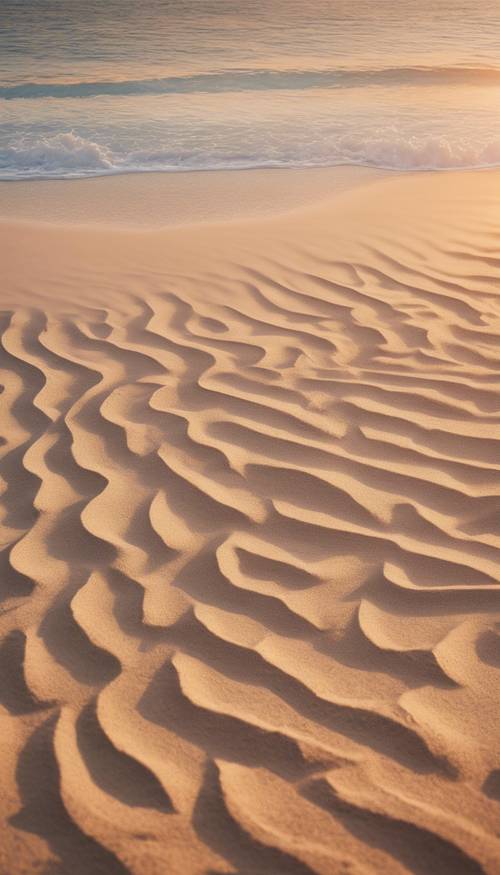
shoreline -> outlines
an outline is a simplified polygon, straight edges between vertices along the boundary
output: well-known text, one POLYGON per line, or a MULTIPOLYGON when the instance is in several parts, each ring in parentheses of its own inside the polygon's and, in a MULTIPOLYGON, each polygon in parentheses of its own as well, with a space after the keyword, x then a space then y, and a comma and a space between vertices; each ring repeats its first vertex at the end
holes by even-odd
POLYGON ((41 225, 62 227, 99 228, 103 230, 154 230, 210 224, 279 218, 321 204, 352 191, 365 188, 384 180, 444 178, 464 179, 487 175, 497 179, 500 173, 499 167, 422 170, 390 170, 354 165, 342 165, 328 168, 263 168, 200 171, 131 173, 75 179, 0 180, 0 224, 41 225))
POLYGON ((329 168, 268 168, 264 169, 137 173, 90 177, 85 179, 0 180, 0 222, 8 221, 65 225, 140 228, 144 229, 280 215, 390 176, 398 176, 398 171, 386 171, 354 166, 341 166, 329 168))

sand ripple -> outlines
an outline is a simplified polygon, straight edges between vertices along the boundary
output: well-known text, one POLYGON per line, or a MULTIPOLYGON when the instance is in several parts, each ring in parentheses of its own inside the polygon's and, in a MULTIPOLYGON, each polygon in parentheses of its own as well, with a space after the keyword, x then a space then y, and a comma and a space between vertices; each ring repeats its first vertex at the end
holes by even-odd
POLYGON ((122 308, 22 306, 3 312, 1 338, 2 394, 2 538, 0 686, 5 832, 0 871, 55 873, 137 875, 391 873, 493 875, 499 872, 500 468, 500 299, 497 292, 500 262, 477 248, 450 247, 434 270, 432 234, 412 248, 379 241, 347 263, 305 257, 300 269, 277 257, 258 269, 241 259, 224 302, 225 273, 206 278, 223 293, 217 302, 189 295, 189 283, 161 278, 143 296, 124 290, 122 308))

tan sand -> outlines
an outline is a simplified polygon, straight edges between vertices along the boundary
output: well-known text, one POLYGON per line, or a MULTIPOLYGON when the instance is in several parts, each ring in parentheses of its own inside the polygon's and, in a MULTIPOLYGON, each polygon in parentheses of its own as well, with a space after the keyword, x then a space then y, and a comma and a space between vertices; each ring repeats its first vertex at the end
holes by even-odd
POLYGON ((277 215, 319 201, 388 176, 396 176, 396 172, 364 167, 343 166, 330 168, 283 169, 207 172, 147 173, 68 180, 0 181, 0 219, 71 224, 87 224, 112 227, 147 228, 277 215))
POLYGON ((500 172, 391 176, 285 216, 157 230, 110 230, 2 222, 0 229, 2 260, 2 553, 0 638, 1 875, 195 875, 225 873, 244 875, 498 875, 500 867, 500 172))

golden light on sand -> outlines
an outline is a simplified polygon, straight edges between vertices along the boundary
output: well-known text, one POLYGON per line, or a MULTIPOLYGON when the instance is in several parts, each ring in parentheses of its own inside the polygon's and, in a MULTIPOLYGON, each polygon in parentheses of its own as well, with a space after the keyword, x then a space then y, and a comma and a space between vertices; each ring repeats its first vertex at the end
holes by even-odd
POLYGON ((18 873, 69 865, 78 873, 159 873, 251 872, 498 873, 498 823, 499 405, 498 173, 392 176, 278 217, 143 231, 1 222, 3 265, 3 535, 7 550, 2 580, 0 719, 4 872, 18 873))

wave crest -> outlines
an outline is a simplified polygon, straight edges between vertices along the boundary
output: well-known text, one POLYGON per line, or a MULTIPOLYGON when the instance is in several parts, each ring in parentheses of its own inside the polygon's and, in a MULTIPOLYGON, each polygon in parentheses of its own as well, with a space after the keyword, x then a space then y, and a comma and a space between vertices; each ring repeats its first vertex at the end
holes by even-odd
POLYGON ((81 98, 100 96, 129 96, 274 90, 304 90, 316 88, 355 88, 372 85, 397 86, 412 84, 419 85, 462 85, 467 84, 500 85, 500 69, 489 67, 406 66, 369 69, 281 70, 275 69, 234 70, 132 80, 117 80, 62 82, 29 82, 0 86, 0 98, 6 99, 81 98))
POLYGON ((31 141, 25 138, 0 150, 0 179, 71 178, 137 172, 170 172, 288 167, 321 167, 341 165, 362 165, 391 170, 442 170, 484 168, 500 165, 500 139, 474 143, 464 140, 452 141, 443 137, 403 136, 391 129, 366 137, 359 135, 346 135, 335 137, 329 142, 313 142, 307 155, 299 146, 294 150, 287 141, 286 152, 280 153, 275 146, 266 150, 266 143, 262 142, 254 153, 250 148, 244 155, 229 143, 215 151, 191 151, 187 148, 152 147, 120 152, 70 131, 39 137, 31 141))
POLYGON ((42 136, 31 142, 25 139, 0 150, 0 173, 3 177, 85 175, 92 172, 112 172, 114 167, 112 152, 106 147, 72 132, 61 132, 51 136, 42 136))

